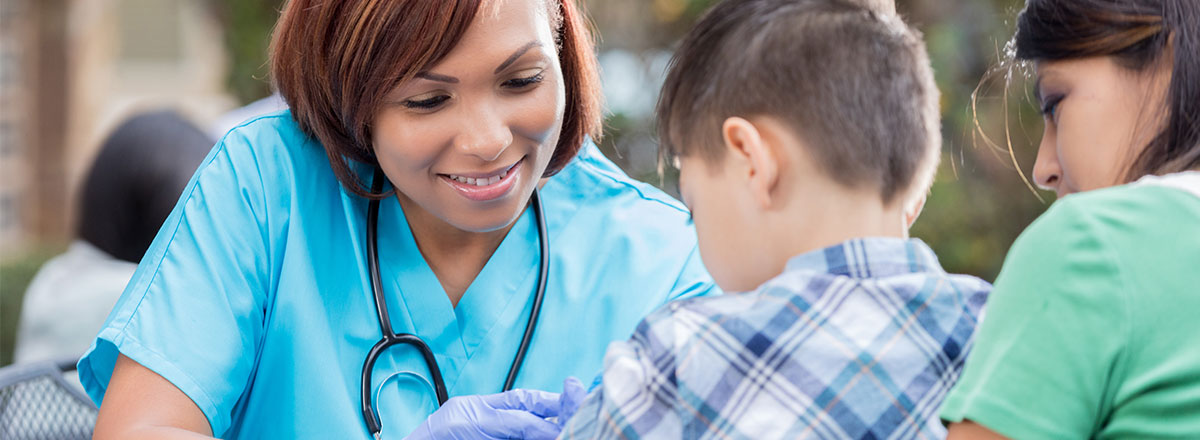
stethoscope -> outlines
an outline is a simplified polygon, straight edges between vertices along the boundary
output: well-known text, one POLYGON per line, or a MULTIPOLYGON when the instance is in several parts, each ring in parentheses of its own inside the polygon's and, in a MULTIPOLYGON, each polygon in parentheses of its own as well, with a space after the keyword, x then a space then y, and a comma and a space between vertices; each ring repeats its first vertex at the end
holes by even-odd
MULTIPOLYGON (((397 334, 392 327, 385 297, 382 290, 378 259, 377 232, 378 215, 380 200, 370 200, 367 217, 367 246, 366 250, 369 269, 369 277, 382 337, 369 352, 362 369, 361 408, 363 417, 370 432, 376 439, 380 438, 382 428, 376 405, 371 394, 371 377, 375 363, 382 352, 395 344, 409 344, 420 352, 429 371, 439 407, 448 399, 448 393, 434 354, 425 342, 418 336, 408 333, 397 334)), ((547 281, 548 267, 548 242, 545 219, 539 192, 535 188, 531 201, 536 220, 540 249, 540 256, 538 278, 531 311, 523 336, 503 386, 503 391, 511 390, 528 349, 538 319, 547 281)), ((380 169, 375 169, 371 192, 381 193, 384 180, 380 169)))

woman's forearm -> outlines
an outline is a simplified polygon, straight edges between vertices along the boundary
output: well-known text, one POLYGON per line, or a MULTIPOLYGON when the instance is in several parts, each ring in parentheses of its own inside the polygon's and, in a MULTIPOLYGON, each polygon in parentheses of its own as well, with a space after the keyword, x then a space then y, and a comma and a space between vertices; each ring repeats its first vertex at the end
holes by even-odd
POLYGON ((212 440, 214 437, 180 428, 165 426, 148 426, 146 427, 138 427, 121 430, 121 429, 102 430, 98 428, 94 434, 93 439, 98 440, 118 439, 125 440, 198 440, 205 439, 212 440))

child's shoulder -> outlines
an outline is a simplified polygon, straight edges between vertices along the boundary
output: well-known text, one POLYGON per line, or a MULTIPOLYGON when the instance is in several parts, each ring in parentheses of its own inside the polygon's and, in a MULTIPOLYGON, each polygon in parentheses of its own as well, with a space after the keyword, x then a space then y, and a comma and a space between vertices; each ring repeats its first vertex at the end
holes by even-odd
POLYGON ((785 327, 804 322, 825 322, 865 315, 896 316, 915 313, 911 310, 914 303, 928 325, 940 325, 964 319, 974 321, 980 317, 993 285, 972 275, 948 273, 937 268, 900 275, 877 277, 853 278, 838 274, 815 271, 788 271, 772 279, 753 291, 695 298, 670 302, 645 318, 638 331, 643 334, 653 333, 659 341, 671 340, 675 349, 685 348, 707 339, 720 338, 727 342, 738 341, 746 345, 783 330, 775 327, 785 327))
POLYGON ((895 296, 902 300, 946 294, 952 294, 964 300, 968 309, 980 309, 993 287, 991 283, 972 275, 945 272, 940 270, 919 271, 907 274, 853 279, 834 273, 807 271, 788 272, 771 279, 753 291, 692 298, 670 302, 647 317, 647 321, 659 322, 682 318, 693 319, 699 315, 715 321, 734 319, 751 320, 759 317, 770 318, 785 308, 800 312, 815 307, 834 307, 842 304, 821 301, 823 297, 838 294, 837 290, 846 291, 864 291, 871 294, 895 296))

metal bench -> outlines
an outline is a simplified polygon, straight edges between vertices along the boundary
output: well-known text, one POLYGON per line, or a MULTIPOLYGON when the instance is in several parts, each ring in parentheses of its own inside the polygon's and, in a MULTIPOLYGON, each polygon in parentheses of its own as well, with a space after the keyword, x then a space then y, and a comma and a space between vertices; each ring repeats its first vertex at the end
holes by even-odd
POLYGON ((0 369, 0 439, 11 440, 90 439, 97 419, 98 409, 78 386, 70 384, 63 376, 75 369, 75 359, 56 362, 39 362, 8 366, 0 369))

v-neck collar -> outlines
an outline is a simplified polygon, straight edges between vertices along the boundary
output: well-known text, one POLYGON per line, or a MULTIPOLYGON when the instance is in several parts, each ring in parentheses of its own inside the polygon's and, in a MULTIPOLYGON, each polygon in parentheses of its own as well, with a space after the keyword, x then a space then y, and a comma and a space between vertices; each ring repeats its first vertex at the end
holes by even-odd
MULTIPOLYGON (((449 357, 450 363, 460 367, 473 353, 514 298, 523 298, 532 295, 532 288, 524 289, 528 279, 537 273, 537 233, 531 207, 525 210, 460 299, 456 308, 452 305, 440 282, 420 252, 403 210, 393 197, 381 203, 379 226, 381 274, 394 330, 399 333, 412 332, 426 341, 435 353, 449 357)), ((453 383, 457 372, 443 371, 449 385, 453 383)))

